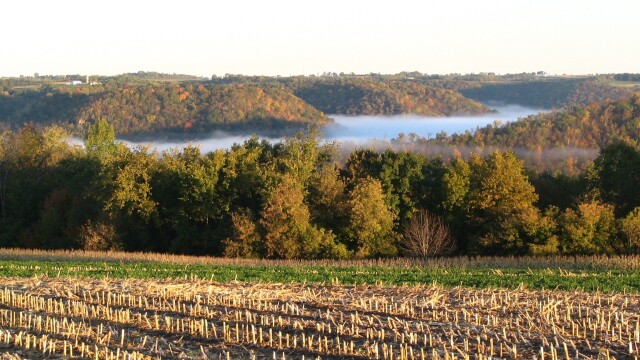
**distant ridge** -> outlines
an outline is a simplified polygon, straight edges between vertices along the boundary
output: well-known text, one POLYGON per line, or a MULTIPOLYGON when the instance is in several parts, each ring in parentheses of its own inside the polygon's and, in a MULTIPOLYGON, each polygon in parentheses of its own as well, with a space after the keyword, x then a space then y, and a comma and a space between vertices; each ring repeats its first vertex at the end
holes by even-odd
POLYGON ((472 115, 490 112, 489 108, 474 100, 466 98, 458 92, 430 86, 423 83, 408 81, 375 81, 368 79, 349 78, 345 79, 329 79, 310 81, 296 81, 289 84, 296 95, 326 113, 331 114, 364 115, 388 115, 411 114, 430 116, 446 116, 466 114, 472 115))

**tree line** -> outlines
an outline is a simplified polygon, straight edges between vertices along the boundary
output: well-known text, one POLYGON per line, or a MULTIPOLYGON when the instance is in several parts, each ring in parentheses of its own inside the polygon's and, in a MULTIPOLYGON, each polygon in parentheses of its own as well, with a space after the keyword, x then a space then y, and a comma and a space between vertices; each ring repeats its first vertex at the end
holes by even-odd
POLYGON ((618 81, 636 82, 640 82, 640 74, 634 73, 623 73, 621 74, 616 74, 614 75, 614 79, 618 81))
POLYGON ((114 127, 103 119, 88 127, 83 148, 69 145, 61 128, 38 128, 27 126, 18 131, 3 133, 0 139, 0 246, 54 249, 113 249, 260 258, 357 258, 457 254, 595 254, 636 253, 640 248, 640 171, 640 149, 631 141, 610 142, 586 171, 575 177, 558 174, 529 172, 513 151, 495 151, 484 157, 442 159, 409 152, 354 150, 345 162, 337 162, 337 144, 323 142, 314 129, 273 144, 253 138, 229 149, 202 154, 196 146, 160 154, 145 148, 130 149, 115 141, 114 127))

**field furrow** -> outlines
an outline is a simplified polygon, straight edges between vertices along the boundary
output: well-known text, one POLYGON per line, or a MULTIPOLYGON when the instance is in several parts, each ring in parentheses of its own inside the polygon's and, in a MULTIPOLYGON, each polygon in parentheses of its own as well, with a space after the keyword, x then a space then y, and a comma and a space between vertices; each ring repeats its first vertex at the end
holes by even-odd
POLYGON ((201 280, 101 280, 41 277, 37 278, 5 278, 0 293, 0 346, 8 358, 57 358, 128 359, 164 358, 331 359, 467 359, 510 358, 565 359, 596 358, 637 359, 640 340, 640 295, 573 292, 454 288, 433 286, 413 287, 373 286, 332 286, 297 284, 279 284, 219 283, 201 280))

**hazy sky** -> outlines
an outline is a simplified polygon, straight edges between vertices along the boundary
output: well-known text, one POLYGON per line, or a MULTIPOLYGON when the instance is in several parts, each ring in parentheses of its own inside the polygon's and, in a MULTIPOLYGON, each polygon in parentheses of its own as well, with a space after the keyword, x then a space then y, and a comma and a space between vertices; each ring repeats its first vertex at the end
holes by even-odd
POLYGON ((130 0, 91 1, 83 0, 6 0, 0 5, 3 33, 0 44, 0 76, 44 74, 96 74, 109 75, 142 70, 208 76, 229 73, 239 74, 290 75, 320 73, 324 72, 391 73, 413 70, 431 74, 484 72, 511 73, 543 70, 558 74, 576 74, 622 72, 640 72, 640 0, 426 0, 420 1, 396 0, 378 1, 332 0, 310 1, 292 0, 152 1, 130 0))

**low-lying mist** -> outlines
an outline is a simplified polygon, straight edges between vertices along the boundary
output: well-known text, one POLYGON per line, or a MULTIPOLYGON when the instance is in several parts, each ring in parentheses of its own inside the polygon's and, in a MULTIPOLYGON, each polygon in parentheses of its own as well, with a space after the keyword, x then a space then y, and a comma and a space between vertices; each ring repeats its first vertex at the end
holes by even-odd
POLYGON ((484 157, 497 150, 511 150, 524 162, 526 168, 538 173, 547 171, 552 172, 560 172, 566 175, 573 176, 580 174, 585 169, 587 165, 599 155, 599 149, 570 148, 572 147, 534 150, 523 148, 500 148, 493 146, 474 147, 470 146, 445 146, 422 142, 387 140, 372 140, 364 142, 341 141, 337 161, 344 163, 356 149, 368 149, 378 152, 383 152, 388 150, 417 153, 430 158, 438 157, 445 160, 457 157, 468 159, 474 154, 484 157))
MULTIPOLYGON (((415 134, 421 137, 430 138, 441 132, 449 134, 471 131, 495 122, 505 123, 548 110, 528 108, 517 105, 503 105, 493 107, 497 112, 478 116, 428 117, 412 115, 402 115, 392 116, 370 115, 349 116, 343 115, 329 115, 334 119, 334 123, 324 127, 327 140, 342 143, 348 146, 354 145, 363 145, 372 141, 389 140, 397 138, 399 134, 415 134)), ((216 150, 229 148, 234 144, 241 144, 251 136, 231 135, 221 132, 216 132, 206 139, 185 142, 150 141, 140 142, 122 141, 131 147, 148 146, 159 151, 182 148, 189 145, 199 146, 204 153, 216 150)), ((276 142, 283 138, 261 137, 263 139, 276 142)))
POLYGON ((549 110, 528 108, 517 105, 495 106, 496 112, 478 116, 427 117, 412 115, 382 116, 377 115, 357 116, 333 115, 334 123, 326 127, 327 138, 341 142, 363 143, 373 140, 395 139, 401 133, 408 135, 412 133, 425 138, 432 138, 441 131, 450 135, 454 133, 463 133, 467 131, 473 131, 480 127, 497 122, 504 124, 531 115, 549 110))
MULTIPOLYGON (((411 133, 420 138, 432 138, 441 131, 450 134, 471 131, 497 122, 503 124, 548 110, 523 107, 518 105, 494 105, 495 112, 480 116, 426 117, 411 115, 387 116, 355 116, 333 115, 335 122, 324 129, 327 141, 336 141, 339 145, 338 162, 344 162, 355 149, 365 148, 380 152, 387 150, 415 152, 429 157, 440 157, 445 160, 454 157, 470 158, 471 154, 487 155, 498 149, 490 146, 478 147, 436 145, 422 141, 412 141, 411 133), (399 134, 407 135, 402 138, 399 134)), ((576 175, 582 171, 588 163, 597 157, 598 149, 565 148, 532 150, 523 148, 512 149, 525 163, 528 168, 537 172, 548 171, 560 171, 568 175, 576 175)), ((192 141, 147 141, 141 142, 121 141, 132 148, 146 147, 159 152, 170 150, 180 150, 189 145, 198 146, 205 153, 220 149, 227 149, 236 144, 241 144, 252 136, 232 135, 222 132, 215 132, 205 139, 192 141)), ((283 138, 267 137, 259 137, 272 142, 280 142, 283 138)), ((80 139, 73 139, 72 143, 82 145, 80 139)))

